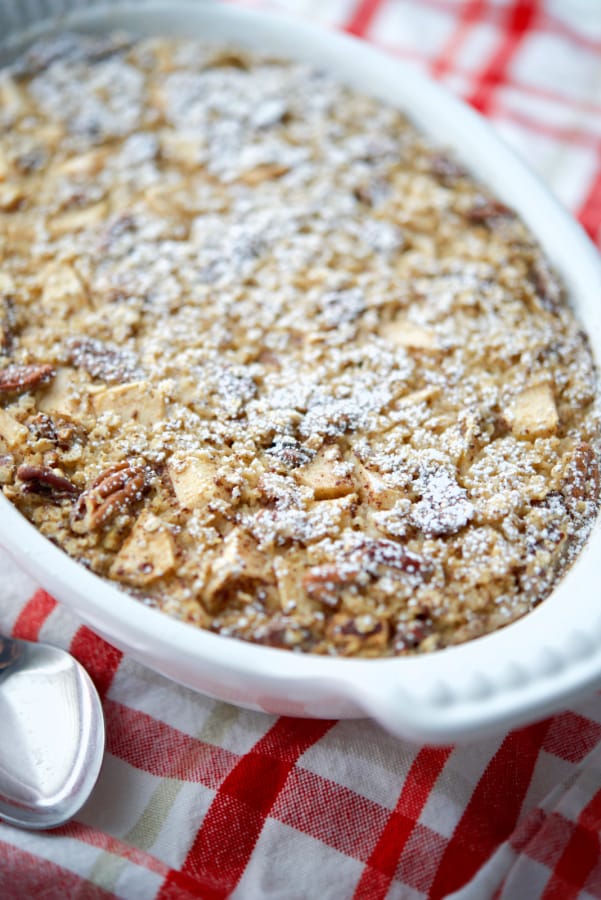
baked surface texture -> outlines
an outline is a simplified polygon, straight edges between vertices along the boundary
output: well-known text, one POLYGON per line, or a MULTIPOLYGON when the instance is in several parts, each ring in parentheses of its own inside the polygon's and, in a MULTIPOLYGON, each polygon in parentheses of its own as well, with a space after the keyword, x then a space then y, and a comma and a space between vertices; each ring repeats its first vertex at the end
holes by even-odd
POLYGON ((222 634, 289 649, 335 655, 386 656, 431 651, 488 633, 528 612, 546 596, 579 549, 595 519, 599 492, 596 375, 588 344, 551 266, 522 222, 447 155, 420 136, 398 110, 352 91, 319 70, 195 42, 63 36, 38 44, 0 77, 0 478, 5 494, 40 531, 85 566, 163 611, 222 634))

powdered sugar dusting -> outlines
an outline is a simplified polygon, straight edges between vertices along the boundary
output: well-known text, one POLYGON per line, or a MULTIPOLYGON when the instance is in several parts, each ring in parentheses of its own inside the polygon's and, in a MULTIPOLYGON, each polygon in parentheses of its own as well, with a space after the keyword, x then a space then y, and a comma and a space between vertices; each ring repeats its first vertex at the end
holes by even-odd
POLYGON ((562 285, 521 220, 410 126, 398 110, 352 91, 321 70, 193 41, 61 36, 38 45, 0 79, 0 159, 8 174, 0 184, 0 372, 2 367, 0 473, 4 491, 43 532, 86 566, 169 613, 221 633, 296 650, 367 657, 429 651, 492 631, 526 612, 547 595, 584 540, 598 509, 599 428, 596 375, 586 339, 566 302, 562 285), (42 372, 46 379, 23 384, 23 373, 42 372))
POLYGON ((473 517, 474 513, 474 506, 467 498, 467 493, 445 469, 440 469, 434 472, 423 475, 421 480, 423 484, 421 499, 414 505, 411 516, 412 522, 426 537, 434 537, 455 533, 466 526, 473 517))

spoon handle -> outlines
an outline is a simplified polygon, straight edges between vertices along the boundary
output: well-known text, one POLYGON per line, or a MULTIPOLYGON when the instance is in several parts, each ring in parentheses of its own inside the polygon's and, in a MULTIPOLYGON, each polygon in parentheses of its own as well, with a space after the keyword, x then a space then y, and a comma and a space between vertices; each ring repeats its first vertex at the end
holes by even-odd
POLYGON ((0 635, 0 672, 10 666, 16 659, 19 655, 19 644, 16 640, 0 635))

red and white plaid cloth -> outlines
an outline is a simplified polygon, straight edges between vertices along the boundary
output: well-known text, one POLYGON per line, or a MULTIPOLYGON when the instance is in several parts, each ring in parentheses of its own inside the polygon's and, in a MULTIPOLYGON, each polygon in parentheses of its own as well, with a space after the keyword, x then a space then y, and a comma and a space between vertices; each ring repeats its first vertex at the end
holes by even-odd
MULTIPOLYGON (((103 698, 107 727, 107 752, 97 789, 74 821, 49 833, 28 833, 0 823, 0 899, 51 900, 246 898, 337 900, 347 898, 508 898, 514 900, 601 898, 601 699, 598 695, 557 716, 511 733, 460 747, 434 748, 399 742, 368 721, 329 722, 270 717, 209 700, 152 673, 100 640, 0 554, 0 631, 66 646, 89 670, 103 698)), ((487 116, 574 211, 595 241, 601 242, 601 1, 597 0, 275 0, 261 6, 294 12, 364 37, 436 76, 487 116)))

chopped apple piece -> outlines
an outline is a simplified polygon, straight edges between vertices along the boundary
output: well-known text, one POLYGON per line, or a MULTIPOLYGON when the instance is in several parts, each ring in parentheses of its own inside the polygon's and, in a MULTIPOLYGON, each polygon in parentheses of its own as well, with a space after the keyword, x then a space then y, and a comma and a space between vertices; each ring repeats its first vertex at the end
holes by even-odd
POLYGON ((398 319, 387 324, 382 330, 382 335, 398 346, 418 350, 431 351, 439 349, 438 343, 434 332, 428 329, 403 319, 398 319))
POLYGON ((199 168, 201 164, 202 148, 201 139, 193 134, 189 136, 174 133, 167 131, 161 135, 161 153, 163 157, 171 162, 177 163, 190 170, 199 168))
POLYGON ((94 226, 107 216, 108 208, 106 202, 99 202, 90 206, 61 213, 53 217, 49 222, 48 227, 53 237, 57 237, 94 226))
POLYGON ((109 574, 113 578, 136 586, 143 587, 171 572, 175 565, 175 551, 173 537, 157 517, 149 513, 143 513, 136 522, 129 537, 115 558, 109 574))
POLYGON ((170 199, 174 198, 175 191, 174 186, 160 182, 151 186, 144 194, 144 201, 151 211, 160 216, 167 215, 170 208, 170 199))
POLYGON ((396 401, 397 406, 402 407, 414 405, 436 398, 440 393, 440 388, 433 386, 429 386, 398 397, 396 401))
POLYGON ((264 182, 276 179, 287 173, 289 169, 288 166, 273 162, 261 164, 251 169, 247 170, 240 175, 240 180, 252 187, 256 186, 264 182))
POLYGON ((239 528, 235 528, 225 539, 221 553, 213 560, 210 575, 204 595, 205 604, 211 612, 216 611, 220 604, 220 596, 224 590, 239 583, 267 580, 266 557, 259 551, 253 538, 239 528))
POLYGON ((3 440, 8 447, 12 449, 26 442, 28 434, 28 429, 14 418, 11 414, 0 408, 0 440, 3 440))
POLYGON ((327 459, 324 453, 319 453, 311 463, 294 470, 294 477, 300 484, 312 489, 316 500, 326 500, 338 498, 351 493, 355 490, 355 484, 351 473, 347 471, 347 464, 336 460, 327 459))
POLYGON ((225 489, 216 484, 217 464, 210 460, 192 458, 184 461, 171 461, 168 466, 168 470, 176 497, 180 505, 186 509, 193 509, 205 506, 213 500, 218 499, 224 499, 227 495, 225 489))
POLYGON ((150 425, 163 419, 165 413, 163 396, 146 381, 139 381, 102 390, 93 396, 93 407, 97 415, 111 412, 117 415, 123 420, 132 420, 143 425, 150 425))
POLYGON ((319 540, 326 534, 333 536, 341 530, 349 525, 353 512, 358 502, 358 496, 355 492, 344 496, 329 500, 323 500, 312 505, 309 512, 310 533, 306 538, 307 544, 315 540, 319 540))
POLYGON ((20 188, 13 184, 8 183, 6 184, 0 184, 0 211, 5 212, 14 212, 25 198, 25 196, 20 188))
POLYGON ((72 312, 88 305, 87 293, 84 286, 74 269, 68 263, 53 263, 45 268, 41 280, 43 286, 41 299, 42 305, 50 311, 63 313, 72 312))
POLYGON ((273 565, 273 570, 275 575, 280 606, 283 613, 290 614, 295 612, 311 614, 313 605, 302 589, 302 578, 304 565, 300 560, 289 557, 285 558, 275 557, 273 565))
POLYGON ((43 412, 54 412, 77 419, 77 414, 81 411, 83 396, 80 391, 81 385, 74 370, 67 368, 59 368, 52 383, 46 388, 37 403, 39 410, 43 412))
POLYGON ((549 435, 555 432, 559 423, 559 419, 552 389, 548 383, 542 383, 526 389, 515 398, 508 411, 506 417, 514 436, 519 438, 534 439, 538 437, 549 435))
POLYGON ((0 294, 5 295, 9 295, 13 293, 16 289, 14 279, 8 273, 0 271, 0 294))
POLYGON ((77 176, 94 175, 99 173, 102 168, 106 154, 106 150, 102 148, 96 148, 85 153, 76 155, 65 160, 59 164, 57 168, 60 173, 69 177, 77 176))
POLYGON ((359 464, 358 471, 361 485, 366 498, 371 507, 377 510, 390 510, 401 497, 401 495, 398 490, 389 487, 379 474, 359 464))

